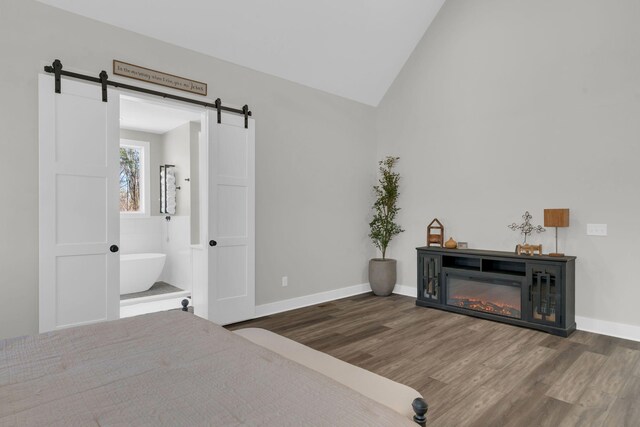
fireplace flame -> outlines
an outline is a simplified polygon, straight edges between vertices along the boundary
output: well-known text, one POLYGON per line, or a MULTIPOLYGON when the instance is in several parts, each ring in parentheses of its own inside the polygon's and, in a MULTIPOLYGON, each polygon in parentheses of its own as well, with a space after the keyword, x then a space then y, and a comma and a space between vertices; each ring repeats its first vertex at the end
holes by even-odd
POLYGON ((448 304, 454 306, 472 310, 484 312, 516 318, 521 318, 521 313, 520 308, 507 303, 499 301, 484 301, 478 298, 462 296, 449 297, 448 304))

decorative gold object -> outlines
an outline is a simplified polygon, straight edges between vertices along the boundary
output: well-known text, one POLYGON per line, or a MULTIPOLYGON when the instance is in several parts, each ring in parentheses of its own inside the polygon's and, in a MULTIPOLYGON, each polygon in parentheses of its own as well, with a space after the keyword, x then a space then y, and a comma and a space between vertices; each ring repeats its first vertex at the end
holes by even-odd
POLYGON ((444 245, 446 248, 451 249, 456 249, 457 247, 457 242, 452 238, 451 238, 447 240, 447 241, 444 245))
POLYGON ((516 248, 516 252, 519 256, 523 254, 532 256, 537 251, 539 255, 542 255, 542 245, 534 245, 524 244, 520 245, 519 243, 516 248))
POLYGON ((444 227, 440 221, 436 218, 427 226, 427 246, 429 247, 433 245, 443 247, 444 241, 444 227))

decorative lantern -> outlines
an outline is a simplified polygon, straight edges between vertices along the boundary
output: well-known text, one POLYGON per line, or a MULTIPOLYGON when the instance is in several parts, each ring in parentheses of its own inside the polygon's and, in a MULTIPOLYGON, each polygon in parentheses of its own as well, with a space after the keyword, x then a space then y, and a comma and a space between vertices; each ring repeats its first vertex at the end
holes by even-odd
POLYGON ((443 247, 444 241, 444 227, 440 221, 436 217, 427 227, 427 247, 434 246, 438 246, 443 247))

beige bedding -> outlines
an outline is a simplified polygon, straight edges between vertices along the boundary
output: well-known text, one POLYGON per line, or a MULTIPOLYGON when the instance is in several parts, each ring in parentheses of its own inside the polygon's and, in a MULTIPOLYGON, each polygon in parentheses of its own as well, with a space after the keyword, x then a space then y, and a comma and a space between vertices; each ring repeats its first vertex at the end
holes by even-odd
POLYGON ((277 334, 260 328, 244 328, 233 332, 257 344, 324 375, 366 396, 383 405, 388 407, 410 419, 415 415, 411 404, 416 397, 423 397, 414 389, 338 359, 277 334))
POLYGON ((147 315, 41 335, 0 341, 0 425, 46 425, 73 426, 77 425, 222 426, 416 426, 409 419, 318 373, 248 341, 210 322, 180 311, 147 315))

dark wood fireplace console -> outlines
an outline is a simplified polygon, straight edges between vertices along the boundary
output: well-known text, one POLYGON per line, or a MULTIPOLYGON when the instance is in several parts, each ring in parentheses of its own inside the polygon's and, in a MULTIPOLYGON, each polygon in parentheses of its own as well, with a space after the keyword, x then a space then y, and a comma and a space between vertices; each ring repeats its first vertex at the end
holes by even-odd
POLYGON ((449 249, 437 247, 418 247, 417 252, 418 292, 416 305, 435 308, 540 330, 566 337, 576 329, 575 316, 575 257, 570 256, 556 257, 541 255, 519 255, 509 252, 466 249, 449 249))

